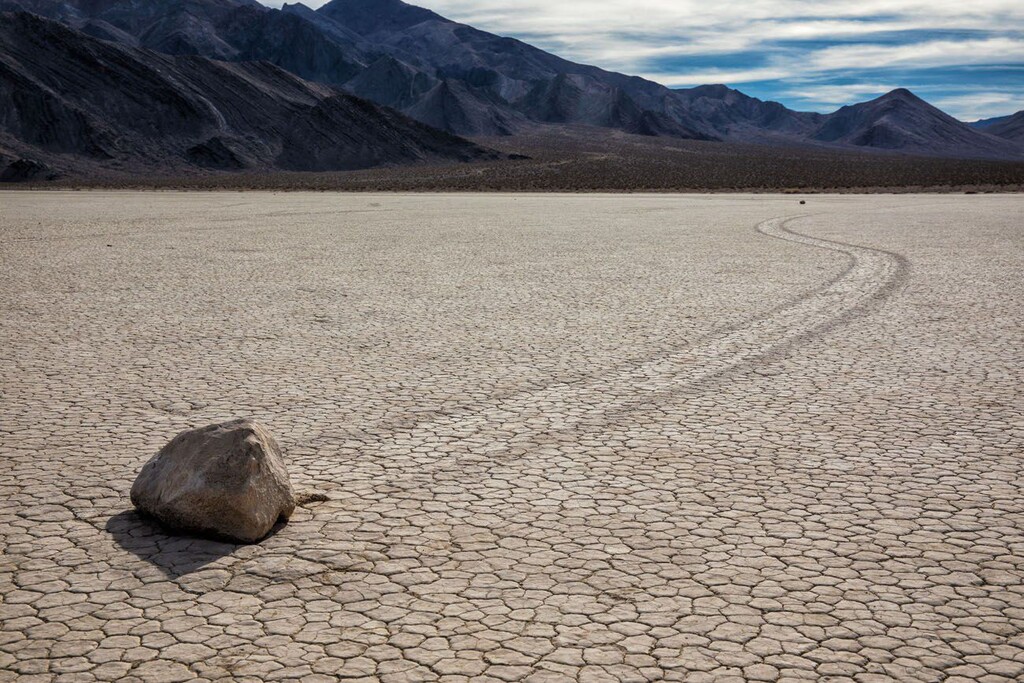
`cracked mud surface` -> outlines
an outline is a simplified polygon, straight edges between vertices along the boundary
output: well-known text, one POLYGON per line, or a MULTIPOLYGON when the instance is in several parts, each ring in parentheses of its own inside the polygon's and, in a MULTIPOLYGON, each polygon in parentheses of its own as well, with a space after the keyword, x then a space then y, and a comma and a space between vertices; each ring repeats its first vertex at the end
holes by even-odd
POLYGON ((1020 197, 814 197, 803 207, 792 197, 466 196, 76 193, 5 193, 0 226, 0 680, 108 680, 597 681, 1011 681, 1024 679, 1024 344, 1022 338, 1024 243, 1020 197), (179 430, 237 416, 251 416, 270 426, 286 452, 296 488, 326 493, 260 545, 243 547, 167 535, 131 512, 127 492, 140 465, 179 430))

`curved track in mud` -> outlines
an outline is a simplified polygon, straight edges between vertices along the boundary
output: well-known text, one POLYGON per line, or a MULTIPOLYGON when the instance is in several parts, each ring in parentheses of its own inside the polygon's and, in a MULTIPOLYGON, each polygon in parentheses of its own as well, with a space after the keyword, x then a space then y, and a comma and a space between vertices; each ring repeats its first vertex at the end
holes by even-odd
MULTIPOLYGON (((617 372, 579 382, 553 384, 545 388, 498 399, 465 410, 439 416, 370 443, 375 467, 408 473, 408 463, 402 456, 429 451, 437 453, 442 467, 445 455, 499 457, 523 433, 540 434, 576 429, 597 423, 602 416, 634 409, 674 394, 690 391, 736 367, 787 352, 803 342, 849 322, 886 297, 905 280, 909 267, 904 257, 891 252, 808 236, 788 229, 787 224, 802 217, 773 218, 758 225, 756 230, 766 236, 845 254, 851 263, 840 275, 816 289, 771 310, 746 324, 724 328, 677 352, 623 368, 617 372)), ((417 479, 433 469, 432 465, 412 475, 417 479)))

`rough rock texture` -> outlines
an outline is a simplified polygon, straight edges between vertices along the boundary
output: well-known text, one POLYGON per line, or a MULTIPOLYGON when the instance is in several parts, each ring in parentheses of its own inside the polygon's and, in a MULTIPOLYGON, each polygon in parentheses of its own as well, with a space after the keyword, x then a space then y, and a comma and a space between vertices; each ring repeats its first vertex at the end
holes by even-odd
POLYGON ((143 468, 131 489, 131 501, 141 512, 154 516, 170 528, 188 532, 206 533, 251 544, 265 537, 280 518, 287 520, 295 509, 296 501, 279 445, 263 426, 248 420, 236 420, 180 433, 154 456, 143 468))

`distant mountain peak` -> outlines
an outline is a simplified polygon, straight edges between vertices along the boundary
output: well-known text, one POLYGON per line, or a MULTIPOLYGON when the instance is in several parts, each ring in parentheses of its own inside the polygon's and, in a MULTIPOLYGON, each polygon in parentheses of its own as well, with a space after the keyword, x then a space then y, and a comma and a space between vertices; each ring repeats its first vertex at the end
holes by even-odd
POLYGON ((900 87, 893 90, 877 98, 878 101, 899 101, 917 104, 927 104, 927 102, 913 93, 909 89, 900 87))
POLYGON ((813 135, 813 139, 824 142, 929 155, 947 154, 966 157, 1020 157, 1020 151, 967 126, 904 88, 898 88, 873 100, 846 106, 824 117, 822 124, 813 135))
POLYGON ((835 112, 833 116, 843 112, 864 111, 878 112, 900 110, 919 110, 932 112, 943 117, 951 118, 943 112, 905 88, 897 88, 873 99, 844 106, 835 112))
POLYGON ((307 5, 301 2, 290 3, 286 2, 282 4, 280 10, 287 12, 292 12, 298 14, 307 16, 316 12, 307 5))
POLYGON ((407 4, 401 0, 333 0, 316 11, 343 24, 355 32, 365 36, 384 29, 391 31, 403 30, 428 21, 449 22, 439 15, 427 9, 407 4))
POLYGON ((1014 140, 1020 142, 1024 142, 1024 109, 1014 114, 983 121, 978 123, 983 124, 977 128, 985 133, 1010 140, 1014 140))
POLYGON ((723 84, 707 84, 694 87, 689 89, 690 92, 697 96, 723 98, 731 94, 740 92, 723 84))

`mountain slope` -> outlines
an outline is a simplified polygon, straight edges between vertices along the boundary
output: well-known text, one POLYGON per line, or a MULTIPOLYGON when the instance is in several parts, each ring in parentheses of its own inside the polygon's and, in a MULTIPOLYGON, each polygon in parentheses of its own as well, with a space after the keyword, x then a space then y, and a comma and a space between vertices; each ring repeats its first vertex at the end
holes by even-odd
POLYGON ((220 60, 251 61, 266 60, 307 79, 337 85, 349 80, 366 66, 358 36, 342 30, 326 33, 308 14, 272 10, 253 0, 147 0, 140 2, 129 0, 0 0, 0 9, 22 9, 59 21, 94 37, 174 55, 198 55, 220 60))
POLYGON ((1006 115, 1004 116, 994 117, 986 119, 982 119, 967 123, 973 129, 983 130, 991 126, 1009 119, 1012 115, 1006 115))
POLYGON ((269 63, 222 62, 194 56, 171 56, 101 41, 30 13, 0 13, 0 99, 9 105, 0 109, 0 145, 21 157, 39 158, 56 167, 73 167, 81 162, 108 169, 144 168, 163 172, 193 167, 317 170, 348 169, 432 159, 476 159, 494 156, 482 148, 326 86, 309 83, 269 63))
POLYGON ((688 114, 728 139, 747 141, 754 140, 763 140, 782 135, 806 136, 818 125, 823 117, 819 114, 793 111, 776 102, 766 102, 749 96, 737 90, 718 84, 675 90, 675 94, 685 105, 688 114))
POLYGON ((810 136, 812 140, 858 147, 866 147, 929 155, 953 155, 966 157, 1019 158, 1022 150, 985 133, 975 130, 924 101, 905 89, 897 89, 874 100, 844 107, 822 119, 822 123, 810 136))
POLYGON ((1019 142, 1024 143, 1024 109, 1014 114, 978 122, 971 125, 974 127, 990 135, 1019 142))
MULTIPOLYGON (((441 17, 436 13, 395 0, 335 0, 318 9, 317 14, 357 34, 368 44, 425 78, 446 82, 423 97, 429 101, 408 105, 405 111, 420 119, 452 131, 471 134, 508 134, 529 127, 529 123, 587 124, 645 134, 663 134, 704 139, 716 137, 714 133, 688 121, 683 110, 668 89, 646 80, 571 62, 514 39, 497 36, 441 17), (438 107, 438 101, 443 95, 448 107, 438 107)), ((371 94, 360 82, 352 91, 362 94, 371 94)))

